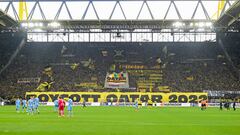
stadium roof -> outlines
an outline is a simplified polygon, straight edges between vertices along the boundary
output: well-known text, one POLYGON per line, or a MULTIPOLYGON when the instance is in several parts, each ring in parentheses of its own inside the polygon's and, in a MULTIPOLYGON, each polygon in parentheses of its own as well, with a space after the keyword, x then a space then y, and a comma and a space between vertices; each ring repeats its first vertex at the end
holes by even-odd
POLYGON ((222 30, 227 30, 225 29, 233 30, 238 30, 239 33, 240 29, 240 1, 236 1, 226 12, 224 12, 222 16, 215 22, 215 26, 218 27, 219 27, 226 28, 222 30))
POLYGON ((0 9, 4 10, 8 14, 17 20, 21 21, 22 20, 32 21, 33 20, 52 20, 56 21, 61 20, 80 20, 121 20, 200 20, 207 20, 211 21, 215 20, 224 12, 234 3, 234 0, 228 0, 224 3, 224 7, 219 11, 219 0, 59 0, 26 0, 26 6, 21 9, 19 7, 19 0, 0 0, 0 9), (20 11, 24 14, 23 18, 20 17, 20 11))
MULTIPOLYGON (((21 9, 20 7, 19 0, 0 0, 0 9, 1 9, 16 20, 23 23, 38 22, 44 26, 53 21, 61 23, 62 28, 74 29, 83 28, 120 28, 124 27, 129 28, 153 28, 158 29, 171 28, 175 28, 175 23, 179 23, 176 25, 183 25, 187 29, 194 27, 196 22, 200 22, 200 25, 204 25, 204 23, 212 23, 220 17, 236 0, 227 0, 223 2, 220 0, 23 0, 21 9)), ((222 24, 217 26, 222 27, 222 24)))
POLYGON ((0 29, 3 29, 7 27, 17 26, 17 21, 12 18, 5 13, 1 10, 0 11, 0 29))

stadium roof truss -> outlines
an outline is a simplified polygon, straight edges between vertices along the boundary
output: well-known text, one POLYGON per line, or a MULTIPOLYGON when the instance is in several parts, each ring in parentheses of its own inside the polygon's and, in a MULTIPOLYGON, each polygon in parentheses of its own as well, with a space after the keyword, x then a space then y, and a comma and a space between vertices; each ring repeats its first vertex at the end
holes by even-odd
POLYGON ((214 26, 219 27, 226 28, 222 30, 224 30, 233 31, 240 32, 240 2, 239 0, 232 4, 232 5, 228 10, 223 13, 224 14, 220 16, 214 23, 215 23, 214 26))
POLYGON ((215 41, 216 37, 216 29, 223 29, 224 25, 218 25, 218 27, 213 27, 213 23, 222 16, 235 1, 236 0, 227 0, 221 3, 222 0, 60 0, 23 0, 24 6, 20 7, 19 0, 0 0, 0 8, 6 13, 17 20, 20 23, 16 29, 27 31, 29 41, 48 42, 182 42, 190 42, 215 41))
POLYGON ((17 21, 12 18, 5 13, 4 11, 0 10, 0 30, 5 28, 6 27, 16 27, 17 25, 17 21))

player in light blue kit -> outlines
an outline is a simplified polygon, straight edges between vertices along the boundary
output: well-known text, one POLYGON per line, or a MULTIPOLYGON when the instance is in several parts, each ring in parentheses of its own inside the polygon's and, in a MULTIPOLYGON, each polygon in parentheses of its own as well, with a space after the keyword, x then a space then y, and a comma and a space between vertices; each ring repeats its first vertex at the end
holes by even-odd
POLYGON ((33 114, 33 111, 34 101, 32 96, 28 101, 28 105, 27 109, 28 115, 31 114, 33 114))
POLYGON ((34 103, 34 107, 33 105, 34 109, 34 113, 38 113, 39 114, 40 113, 38 108, 39 106, 39 99, 40 98, 36 97, 33 99, 34 103))
POLYGON ((58 112, 58 99, 55 99, 54 102, 54 112, 58 112))
POLYGON ((68 116, 71 117, 72 117, 73 113, 72 111, 73 107, 73 101, 69 96, 68 105, 68 116))
POLYGON ((135 100, 134 104, 135 110, 136 111, 138 111, 138 100, 135 100))
POLYGON ((15 100, 16 110, 18 114, 20 110, 20 106, 21 102, 19 98, 17 98, 16 102, 15 100))
POLYGON ((27 101, 24 97, 22 100, 22 112, 24 112, 24 109, 27 109, 27 101))

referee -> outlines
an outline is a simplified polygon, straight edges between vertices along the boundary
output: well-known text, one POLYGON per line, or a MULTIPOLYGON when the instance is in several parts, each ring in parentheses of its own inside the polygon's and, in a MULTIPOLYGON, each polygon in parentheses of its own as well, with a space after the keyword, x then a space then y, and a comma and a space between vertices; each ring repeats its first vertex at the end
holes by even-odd
POLYGON ((223 104, 221 100, 220 103, 220 110, 222 110, 223 104))
POLYGON ((234 100, 233 103, 233 108, 235 112, 236 110, 236 100, 234 100))

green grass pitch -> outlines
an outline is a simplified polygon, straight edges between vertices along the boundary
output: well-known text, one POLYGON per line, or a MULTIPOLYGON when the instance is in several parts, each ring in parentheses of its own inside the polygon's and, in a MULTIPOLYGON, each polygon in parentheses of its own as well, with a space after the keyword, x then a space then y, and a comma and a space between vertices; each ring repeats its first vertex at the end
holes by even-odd
POLYGON ((64 117, 58 118, 57 114, 53 112, 53 107, 40 107, 40 114, 30 116, 25 113, 15 113, 15 106, 4 106, 0 108, 0 135, 73 135, 240 135, 240 110, 235 111, 231 110, 229 111, 225 110, 221 111, 217 108, 209 108, 202 112, 198 107, 192 108, 164 108, 160 107, 154 108, 148 108, 146 107, 140 108, 137 113, 133 107, 91 107, 83 108, 79 106, 74 106, 74 115, 72 118, 64 117))

